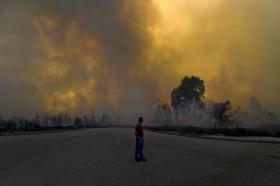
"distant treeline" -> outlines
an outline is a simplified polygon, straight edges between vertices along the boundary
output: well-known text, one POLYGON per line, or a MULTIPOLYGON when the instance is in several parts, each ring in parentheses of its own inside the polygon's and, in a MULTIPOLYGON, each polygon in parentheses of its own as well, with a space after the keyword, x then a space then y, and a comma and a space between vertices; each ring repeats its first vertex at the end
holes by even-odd
POLYGON ((110 120, 110 116, 107 114, 96 115, 92 114, 91 116, 73 117, 65 111, 64 113, 52 114, 36 114, 33 119, 20 118, 16 116, 12 117, 13 118, 4 119, 0 117, 0 133, 22 132, 29 131, 52 130, 66 129, 89 128, 109 126, 111 121, 110 120))
POLYGON ((241 137, 248 136, 263 136, 276 137, 280 137, 280 128, 251 128, 241 128, 237 127, 231 128, 214 128, 216 127, 210 128, 203 127, 183 126, 180 127, 176 126, 150 126, 145 128, 152 131, 160 132, 164 132, 182 135, 200 136, 207 135, 216 135, 233 136, 237 136, 241 137))
POLYGON ((153 125, 162 126, 191 126, 209 128, 227 128, 231 127, 240 129, 241 128, 253 128, 266 126, 280 127, 280 115, 266 110, 262 108, 260 100, 257 97, 253 96, 248 101, 249 107, 249 111, 242 111, 241 107, 233 107, 233 106, 230 100, 219 102, 212 101, 205 98, 206 87, 204 81, 198 77, 194 76, 189 77, 185 76, 181 81, 178 87, 173 89, 170 96, 171 104, 168 103, 159 105, 154 109, 153 118, 153 125))

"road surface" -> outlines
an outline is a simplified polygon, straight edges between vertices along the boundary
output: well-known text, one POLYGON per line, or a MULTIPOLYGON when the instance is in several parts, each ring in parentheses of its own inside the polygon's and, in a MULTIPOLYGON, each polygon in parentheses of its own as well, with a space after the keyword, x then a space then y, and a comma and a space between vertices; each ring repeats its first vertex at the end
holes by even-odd
POLYGON ((30 186, 35 185, 57 186, 108 185, 202 185, 219 185, 232 186, 241 185, 280 186, 280 144, 262 144, 209 140, 163 134, 156 133, 145 131, 145 155, 148 161, 139 163, 134 161, 134 138, 132 134, 132 129, 124 128, 104 128, 56 133, 12 136, 0 136, 0 186, 19 186, 23 185, 30 186))

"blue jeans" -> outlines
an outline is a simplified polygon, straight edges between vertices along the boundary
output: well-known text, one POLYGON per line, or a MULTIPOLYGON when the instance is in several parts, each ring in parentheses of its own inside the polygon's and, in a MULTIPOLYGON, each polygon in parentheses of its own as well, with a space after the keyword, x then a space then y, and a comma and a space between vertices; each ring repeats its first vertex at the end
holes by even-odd
POLYGON ((136 139, 136 143, 135 154, 135 160, 139 160, 143 159, 143 154, 144 140, 143 138, 138 138, 140 139, 136 139))

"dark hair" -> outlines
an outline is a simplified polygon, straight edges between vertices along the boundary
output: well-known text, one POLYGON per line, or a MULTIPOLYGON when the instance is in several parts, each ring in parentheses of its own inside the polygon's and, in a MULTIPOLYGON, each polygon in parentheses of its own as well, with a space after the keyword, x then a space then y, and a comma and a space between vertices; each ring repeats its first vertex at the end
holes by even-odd
POLYGON ((138 122, 142 123, 143 121, 143 117, 139 117, 138 120, 138 122))

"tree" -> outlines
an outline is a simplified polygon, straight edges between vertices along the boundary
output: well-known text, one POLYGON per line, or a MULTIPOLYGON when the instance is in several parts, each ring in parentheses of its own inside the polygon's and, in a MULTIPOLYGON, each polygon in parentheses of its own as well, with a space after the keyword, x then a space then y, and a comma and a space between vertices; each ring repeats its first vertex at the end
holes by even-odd
POLYGON ((231 102, 228 99, 227 101, 218 103, 214 103, 213 106, 213 117, 217 120, 219 124, 223 125, 227 123, 229 123, 230 119, 230 114, 229 112, 232 108, 231 102))
POLYGON ((204 103, 202 102, 202 98, 204 98, 205 90, 205 86, 204 81, 199 78, 200 77, 192 76, 190 77, 186 76, 181 80, 181 84, 177 88, 173 89, 172 93, 171 94, 171 104, 174 109, 177 110, 181 108, 187 108, 195 102, 195 103, 199 109, 204 108, 204 103))
POLYGON ((251 96, 250 105, 250 111, 257 112, 258 112, 262 111, 262 107, 259 99, 258 98, 253 96, 252 98, 251 96))
POLYGON ((160 122, 160 124, 164 124, 168 126, 168 124, 170 124, 172 120, 172 111, 171 107, 167 104, 161 104, 163 105, 158 105, 155 110, 154 113, 154 117, 155 121, 160 122))

